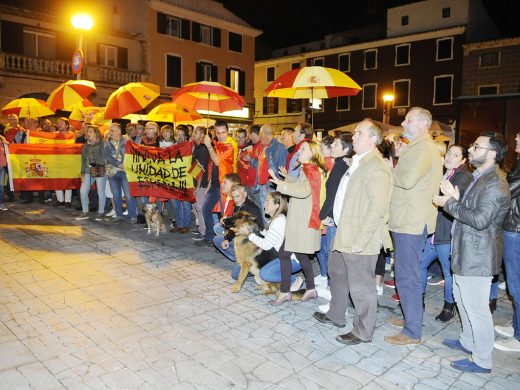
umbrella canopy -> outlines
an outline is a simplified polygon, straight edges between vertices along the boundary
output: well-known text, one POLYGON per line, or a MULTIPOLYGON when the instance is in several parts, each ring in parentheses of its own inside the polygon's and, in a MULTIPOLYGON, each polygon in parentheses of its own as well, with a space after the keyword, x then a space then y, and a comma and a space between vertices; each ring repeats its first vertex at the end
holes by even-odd
POLYGON ((85 80, 69 80, 59 86, 52 92, 47 100, 48 105, 53 111, 60 110, 71 111, 71 107, 75 105, 80 104, 86 99, 86 97, 96 90, 95 84, 91 81, 85 80))
POLYGON ((121 118, 126 115, 142 110, 156 98, 160 95, 160 87, 154 84, 141 82, 127 84, 117 89, 108 99, 104 116, 105 119, 121 118))
POLYGON ((204 110, 217 112, 221 113, 227 111, 242 109, 246 104, 245 100, 237 93, 231 89, 216 82, 204 81, 187 84, 176 91, 172 96, 172 101, 183 106, 193 110, 204 110))
POLYGON ((148 119, 153 121, 162 122, 170 122, 172 123, 197 120, 203 118, 200 114, 193 110, 187 108, 175 103, 171 102, 167 102, 159 105, 152 109, 148 114, 148 119))
POLYGON ((344 73, 336 69, 317 66, 312 66, 292 70, 283 74, 270 84, 265 91, 266 95, 270 97, 297 99, 328 98, 343 96, 353 96, 358 94, 361 88, 357 83, 344 73))
POLYGON ((50 109, 45 101, 33 98, 20 98, 12 101, 6 105, 2 109, 2 115, 16 114, 19 118, 28 117, 32 117, 36 118, 40 117, 54 114, 54 112, 50 109))

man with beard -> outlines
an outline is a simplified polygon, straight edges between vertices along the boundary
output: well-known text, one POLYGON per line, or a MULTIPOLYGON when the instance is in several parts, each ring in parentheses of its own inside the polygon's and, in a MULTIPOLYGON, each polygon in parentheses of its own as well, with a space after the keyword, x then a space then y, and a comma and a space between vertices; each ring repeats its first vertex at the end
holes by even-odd
POLYGON ((493 132, 487 132, 476 139, 469 149, 469 161, 476 169, 473 174, 473 180, 461 199, 458 188, 445 179, 441 184, 442 196, 434 196, 434 202, 454 217, 452 229, 452 252, 453 294, 459 310, 462 327, 462 332, 458 339, 445 339, 442 344, 471 355, 472 357, 451 362, 451 366, 463 372, 484 373, 491 373, 494 336, 492 316, 488 304, 492 278, 499 270, 502 259, 503 245, 503 224, 510 206, 510 190, 504 173, 498 166, 504 159, 507 149, 503 136, 493 132))

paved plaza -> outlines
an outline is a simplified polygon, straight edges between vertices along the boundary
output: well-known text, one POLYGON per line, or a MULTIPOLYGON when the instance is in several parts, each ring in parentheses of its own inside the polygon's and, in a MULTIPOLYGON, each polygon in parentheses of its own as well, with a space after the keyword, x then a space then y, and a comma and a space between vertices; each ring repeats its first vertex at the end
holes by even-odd
MULTIPOLYGON (((323 300, 272 307, 265 303, 272 298, 258 294, 253 279, 248 278, 242 291, 236 294, 230 292, 232 264, 211 248, 194 246, 191 235, 163 234, 159 239, 146 235, 142 225, 72 220, 78 212, 37 204, 8 203, 9 210, 0 213, 0 389, 349 389, 520 389, 520 354, 495 351, 493 374, 466 374, 450 368, 450 361, 463 358, 460 353, 442 346, 442 338, 457 336, 460 327, 459 320, 444 325, 434 320, 443 303, 441 286, 429 286, 427 293, 423 344, 416 347, 398 347, 384 343, 383 336, 396 333, 397 329, 385 324, 385 319, 400 313, 399 306, 390 299, 394 290, 386 289, 379 301, 377 328, 372 343, 348 347, 335 342, 335 335, 349 331, 317 323, 311 316, 323 300)), ((505 325, 510 323, 512 313, 510 302, 501 290, 498 308, 494 315, 495 324, 505 325)), ((349 309, 348 322, 354 309, 349 309)))

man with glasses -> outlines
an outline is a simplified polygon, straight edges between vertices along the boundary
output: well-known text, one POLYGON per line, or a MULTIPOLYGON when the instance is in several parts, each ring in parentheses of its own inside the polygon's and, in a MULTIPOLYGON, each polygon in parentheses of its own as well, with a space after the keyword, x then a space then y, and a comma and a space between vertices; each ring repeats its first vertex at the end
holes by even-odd
POLYGON ((498 166, 506 156, 507 146, 502 135, 492 132, 487 132, 476 139, 469 149, 469 161, 476 169, 473 174, 473 180, 461 199, 459 189, 446 180, 442 182, 440 187, 443 195, 434 197, 434 203, 441 207, 454 218, 452 229, 452 250, 453 294, 458 307, 462 326, 462 332, 458 339, 445 339, 442 344, 471 355, 471 358, 452 361, 451 366, 463 372, 484 373, 491 373, 494 336, 492 316, 488 305, 492 276, 498 274, 502 259, 503 245, 503 224, 510 206, 510 192, 504 173, 498 166))

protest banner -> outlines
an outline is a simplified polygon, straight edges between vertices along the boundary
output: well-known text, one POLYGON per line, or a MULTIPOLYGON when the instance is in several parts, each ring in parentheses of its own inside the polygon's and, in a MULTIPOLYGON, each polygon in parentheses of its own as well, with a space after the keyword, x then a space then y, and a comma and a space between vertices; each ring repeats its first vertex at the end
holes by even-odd
POLYGON ((64 133, 56 132, 32 131, 27 131, 27 139, 29 144, 74 144, 76 139, 75 133, 71 132, 62 132, 64 133))
POLYGON ((60 144, 56 145, 50 144, 9 144, 8 149, 8 166, 11 190, 18 191, 59 190, 80 188, 81 182, 81 158, 82 144, 60 144))
POLYGON ((189 142, 173 145, 167 148, 153 147, 139 145, 131 141, 127 141, 124 163, 125 170, 129 184, 131 196, 146 196, 195 202, 193 178, 188 172, 192 165, 192 144, 189 142))

